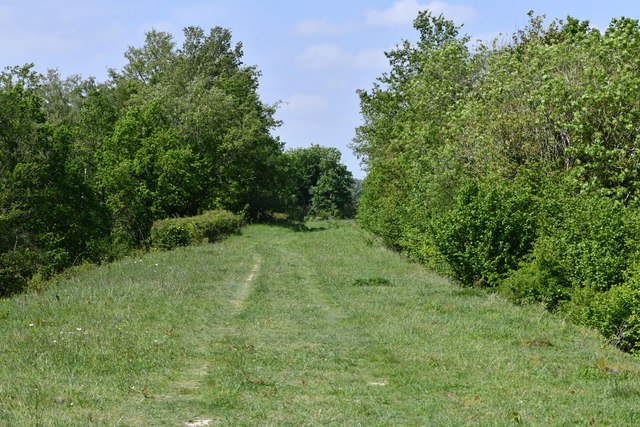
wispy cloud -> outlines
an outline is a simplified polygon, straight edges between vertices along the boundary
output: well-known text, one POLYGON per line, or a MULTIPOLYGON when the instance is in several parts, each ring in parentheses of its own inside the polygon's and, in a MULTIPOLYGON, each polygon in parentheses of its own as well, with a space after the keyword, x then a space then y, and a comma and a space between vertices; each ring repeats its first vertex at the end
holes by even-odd
POLYGON ((477 11, 472 7, 460 4, 452 4, 440 1, 434 1, 424 4, 419 3, 417 0, 398 0, 390 7, 383 10, 370 10, 366 20, 367 24, 373 26, 393 26, 410 25, 421 10, 430 10, 436 15, 443 14, 447 19, 451 19, 457 23, 467 23, 477 15, 477 11))
POLYGON ((298 23, 294 29, 294 34, 302 36, 332 36, 346 34, 357 30, 357 26, 352 24, 335 24, 324 19, 322 20, 305 20, 298 23))
POLYGON ((330 107, 330 102, 327 96, 318 94, 305 94, 297 93, 286 98, 281 108, 286 111, 294 112, 300 114, 309 114, 327 111, 330 107))
POLYGON ((96 30, 95 35, 96 39, 102 42, 106 42, 116 40, 124 39, 127 34, 125 26, 120 23, 116 22, 112 22, 110 23, 106 23, 105 26, 96 30))
POLYGON ((439 1, 434 1, 429 3, 426 8, 432 11, 436 15, 442 14, 448 19, 450 19, 459 24, 467 23, 473 20, 478 14, 477 10, 472 7, 461 4, 451 4, 439 1))
POLYGON ((330 68, 336 66, 344 65, 349 63, 352 58, 338 46, 331 43, 324 43, 308 46, 298 57, 298 62, 304 69, 315 69, 330 68))
POLYGON ((94 50, 100 48, 93 43, 96 33, 100 32, 104 25, 97 19, 103 16, 104 9, 99 5, 94 5, 87 3, 77 7, 63 4, 44 4, 37 9, 37 13, 16 6, 14 1, 14 6, 0 6, 0 50, 9 61, 21 60, 27 51, 30 55, 46 55, 51 56, 78 53, 91 44, 94 50))
POLYGON ((310 46, 305 49, 297 58, 299 64, 302 68, 309 69, 348 68, 379 68, 386 65, 386 58, 382 49, 366 49, 353 53, 347 52, 335 44, 329 43, 323 43, 310 46))

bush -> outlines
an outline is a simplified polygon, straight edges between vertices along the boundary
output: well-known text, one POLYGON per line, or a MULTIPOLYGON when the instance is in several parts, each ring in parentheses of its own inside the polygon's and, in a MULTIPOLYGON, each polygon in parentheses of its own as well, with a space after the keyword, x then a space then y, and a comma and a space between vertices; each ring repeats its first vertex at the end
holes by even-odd
POLYGON ((406 221, 406 203, 404 199, 404 191, 400 185, 392 188, 387 187, 383 184, 391 182, 388 175, 393 174, 385 167, 379 167, 369 171, 359 197, 356 219, 361 226, 382 238, 385 245, 397 250, 401 249, 400 242, 403 232, 402 228, 406 221))
POLYGON ((243 218, 228 211, 220 210, 208 211, 198 216, 181 218, 171 218, 155 221, 151 230, 151 246, 158 249, 170 250, 176 247, 189 245, 201 242, 205 237, 210 242, 214 242, 227 235, 237 232, 242 225, 243 218))
POLYGON ((535 243, 532 254, 526 262, 522 263, 519 270, 513 273, 502 283, 501 288, 518 301, 542 301, 548 308, 553 309, 563 302, 572 299, 573 294, 586 287, 596 293, 608 291, 611 287, 621 285, 625 280, 624 276, 636 251, 636 245, 640 232, 635 213, 612 199, 594 194, 563 195, 558 192, 554 195, 547 195, 547 200, 542 200, 544 221, 540 231, 541 236, 535 243))
POLYGON ((557 191, 552 196, 550 191, 544 203, 543 215, 545 219, 532 253, 517 271, 512 272, 501 284, 500 290, 520 302, 543 302, 549 309, 562 311, 575 322, 596 328, 617 346, 626 351, 640 353, 640 268, 637 245, 640 235, 639 214, 636 209, 625 207, 620 203, 605 196, 585 193, 571 195, 557 191))
POLYGON ((40 254, 27 248, 21 248, 16 250, 0 253, 0 296, 7 296, 21 291, 26 285, 29 279, 38 269, 42 262, 40 254))
POLYGON ((502 183, 484 183, 477 181, 470 181, 460 188, 453 208, 434 219, 431 225, 431 232, 438 249, 450 265, 454 278, 464 285, 483 286, 494 286, 511 271, 516 269, 525 256, 531 251, 536 235, 535 200, 527 190, 518 191, 502 183))
POLYGON ((214 242, 225 236, 238 232, 242 226, 243 220, 242 216, 234 214, 230 212, 222 210, 217 210, 213 211, 208 211, 198 216, 192 218, 196 227, 202 233, 202 237, 207 238, 210 243, 214 242))
POLYGON ((192 221, 188 218, 171 218, 154 222, 151 231, 151 246, 160 249, 170 250, 176 247, 189 245, 203 238, 199 236, 196 228, 192 221))
POLYGON ((602 292, 624 281, 624 274, 635 251, 637 239, 640 235, 631 210, 616 201, 604 196, 583 193, 552 202, 551 207, 556 213, 551 212, 552 217, 546 222, 542 234, 547 236, 546 256, 556 261, 563 278, 574 288, 588 286, 602 292))
POLYGON ((500 292, 518 302, 525 303, 542 302, 549 309, 555 309, 560 302, 570 299, 571 294, 571 285, 563 271, 559 261, 554 255, 553 240, 546 237, 542 237, 535 242, 533 253, 522 262, 517 270, 511 272, 508 277, 503 280, 499 286, 500 292))
POLYGON ((20 247, 15 249, 0 253, 0 297, 7 296, 21 292, 27 288, 30 280, 36 275, 42 280, 46 280, 63 270, 64 267, 71 264, 69 260, 68 252, 61 248, 51 247, 44 250, 40 247, 34 245, 34 247, 20 247))
POLYGON ((590 288, 584 288, 576 291, 571 301, 565 305, 564 309, 570 318, 578 323, 587 325, 596 328, 615 345, 625 351, 640 354, 640 278, 637 271, 629 281, 621 285, 611 287, 607 292, 597 292, 590 288))

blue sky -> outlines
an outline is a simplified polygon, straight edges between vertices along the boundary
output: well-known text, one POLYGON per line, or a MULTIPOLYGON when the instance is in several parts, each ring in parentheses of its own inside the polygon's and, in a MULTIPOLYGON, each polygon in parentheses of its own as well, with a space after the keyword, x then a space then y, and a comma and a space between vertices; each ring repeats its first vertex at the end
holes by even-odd
POLYGON ((360 121, 357 89, 369 89, 376 78, 387 69, 384 53, 403 39, 415 39, 411 23, 419 10, 430 9, 464 25, 463 31, 475 38, 489 40, 501 33, 509 35, 526 24, 528 10, 533 10, 550 18, 563 18, 569 15, 590 21, 594 27, 605 29, 612 18, 623 16, 640 19, 640 2, 635 0, 583 1, 456 0, 448 1, 408 0, 332 0, 314 1, 292 0, 188 0, 175 1, 129 0, 82 0, 0 0, 0 67, 34 62, 37 69, 58 68, 63 75, 80 74, 84 77, 94 76, 101 81, 106 79, 107 68, 121 68, 125 61, 123 54, 129 45, 142 46, 145 32, 152 28, 173 33, 180 44, 184 26, 197 25, 207 30, 215 26, 230 28, 236 41, 243 41, 246 64, 258 66, 262 73, 260 92, 264 102, 284 101, 277 115, 284 123, 276 132, 290 148, 315 144, 338 147, 343 152, 343 161, 358 179, 365 176, 348 146, 360 121))

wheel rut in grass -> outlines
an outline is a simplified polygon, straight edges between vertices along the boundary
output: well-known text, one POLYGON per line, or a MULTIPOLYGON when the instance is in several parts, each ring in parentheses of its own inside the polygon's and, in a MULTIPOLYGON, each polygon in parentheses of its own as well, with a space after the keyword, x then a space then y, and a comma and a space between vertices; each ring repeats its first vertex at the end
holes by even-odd
POLYGON ((236 316, 242 312, 246 305, 256 278, 259 274, 263 260, 259 255, 254 258, 254 263, 252 268, 245 280, 239 285, 236 296, 232 302, 232 316, 236 316))
POLYGON ((318 269, 323 268, 319 266, 314 266, 314 262, 307 257, 293 251, 284 246, 277 247, 281 258, 296 266, 299 279, 302 291, 306 294, 304 298, 309 304, 317 309, 322 313, 325 320, 331 323, 337 321, 346 317, 346 313, 334 299, 323 290, 318 282, 318 269))
MULTIPOLYGON (((230 300, 229 306, 229 310, 224 322, 218 325, 212 326, 216 331, 217 340, 204 344, 211 351, 215 352, 215 348, 221 345, 220 340, 225 340, 234 335, 235 331, 232 325, 235 318, 242 314, 250 297, 254 282, 260 273, 263 261, 262 255, 254 256, 251 269, 243 281, 237 284, 237 288, 234 298, 230 300)), ((176 382, 177 389, 181 399, 199 399, 198 390, 210 374, 212 360, 209 359, 195 360, 183 371, 182 377, 176 382)))
POLYGON ((389 381, 385 373, 381 372, 378 360, 370 360, 366 353, 374 338, 369 331, 352 322, 354 313, 347 303, 340 299, 340 281, 349 275, 334 271, 332 249, 318 237, 300 234, 280 236, 257 242, 243 255, 243 267, 236 270, 241 273, 225 285, 229 292, 224 310, 211 325, 211 334, 202 348, 202 356, 191 360, 183 370, 170 399, 195 408, 193 414, 199 420, 215 419, 214 424, 224 423, 217 410, 201 409, 205 405, 224 407, 232 403, 241 407, 267 400, 279 393, 290 393, 298 404, 308 404, 308 399, 332 400, 337 398, 325 394, 322 388, 333 387, 332 382, 337 379, 359 387, 372 387, 385 388, 389 381))

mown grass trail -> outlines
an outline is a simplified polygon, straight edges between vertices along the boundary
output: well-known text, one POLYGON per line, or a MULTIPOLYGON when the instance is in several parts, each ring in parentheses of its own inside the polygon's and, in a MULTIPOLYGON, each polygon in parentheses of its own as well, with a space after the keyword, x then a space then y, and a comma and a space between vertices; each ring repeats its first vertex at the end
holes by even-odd
POLYGON ((249 425, 636 425, 640 423, 640 360, 604 345, 599 336, 549 315, 537 307, 517 308, 495 296, 457 287, 383 247, 350 222, 313 223, 309 231, 297 232, 283 227, 252 226, 224 242, 147 255, 82 273, 42 294, 21 296, 0 302, 0 425, 116 425, 120 426, 249 425))

